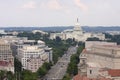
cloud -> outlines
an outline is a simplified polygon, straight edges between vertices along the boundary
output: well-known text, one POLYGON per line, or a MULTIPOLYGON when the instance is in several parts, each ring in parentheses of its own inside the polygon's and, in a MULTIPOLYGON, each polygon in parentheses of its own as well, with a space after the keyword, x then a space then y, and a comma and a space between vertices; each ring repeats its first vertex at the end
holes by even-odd
POLYGON ((85 4, 80 1, 82 0, 74 0, 75 5, 84 11, 87 11, 88 9, 88 8, 85 4))
POLYGON ((32 1, 31 1, 27 3, 22 6, 22 8, 28 9, 32 9, 36 8, 36 2, 32 1))
POLYGON ((41 6, 44 8, 55 10, 59 10, 63 8, 62 7, 58 1, 56 0, 49 0, 50 1, 46 3, 42 3, 41 6))

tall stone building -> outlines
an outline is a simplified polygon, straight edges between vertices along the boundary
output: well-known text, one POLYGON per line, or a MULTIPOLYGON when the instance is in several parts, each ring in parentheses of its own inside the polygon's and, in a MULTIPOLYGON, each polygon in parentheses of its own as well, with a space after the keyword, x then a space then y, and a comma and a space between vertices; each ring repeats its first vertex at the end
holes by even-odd
POLYGON ((12 55, 12 49, 11 51, 10 45, 7 41, 0 39, 0 68, 1 70, 5 70, 10 71, 14 73, 14 57, 12 55))
POLYGON ((91 42, 86 42, 85 47, 85 48, 81 54, 80 55, 80 62, 78 66, 79 70, 79 74, 83 76, 87 76, 89 78, 93 79, 93 78, 97 79, 98 77, 98 79, 102 77, 107 78, 109 78, 111 80, 120 80, 120 46, 115 43, 105 42, 95 42, 89 41, 91 42))

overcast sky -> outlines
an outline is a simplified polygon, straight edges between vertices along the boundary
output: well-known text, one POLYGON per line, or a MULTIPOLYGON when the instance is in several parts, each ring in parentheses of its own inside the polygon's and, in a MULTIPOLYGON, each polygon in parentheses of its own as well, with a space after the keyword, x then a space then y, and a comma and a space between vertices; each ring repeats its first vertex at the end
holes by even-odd
POLYGON ((120 0, 0 0, 0 27, 9 26, 38 26, 42 27, 47 26, 66 26, 73 25, 75 24, 77 16, 79 19, 79 21, 82 26, 86 25, 89 26, 120 26, 120 0))

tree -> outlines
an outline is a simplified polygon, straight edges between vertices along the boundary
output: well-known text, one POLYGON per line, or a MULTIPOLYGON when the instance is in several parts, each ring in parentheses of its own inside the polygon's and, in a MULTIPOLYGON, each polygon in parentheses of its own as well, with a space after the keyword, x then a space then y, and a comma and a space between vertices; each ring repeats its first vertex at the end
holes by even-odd
POLYGON ((71 57, 70 62, 73 63, 78 64, 79 62, 79 55, 75 54, 74 53, 71 57))
POLYGON ((37 80, 37 76, 36 73, 32 73, 31 71, 27 70, 23 70, 22 73, 22 79, 20 80, 37 80))
POLYGON ((50 63, 45 62, 38 70, 37 72, 38 76, 43 77, 51 67, 53 65, 50 63))
MULTIPOLYGON (((83 44, 79 47, 78 48, 77 53, 72 55, 70 59, 70 63, 68 65, 67 69, 67 73, 72 77, 77 74, 78 74, 78 69, 77 65, 79 62, 79 56, 82 51, 84 48, 84 44, 83 44)), ((62 79, 65 80, 66 79, 67 80, 66 77, 66 76, 62 79)), ((70 79, 69 78, 69 80, 70 80, 70 79)))
POLYGON ((66 74, 63 78, 62 80, 71 80, 71 78, 69 74, 66 74))
POLYGON ((112 38, 113 36, 108 33, 103 33, 105 34, 105 38, 112 38))
POLYGON ((4 80, 8 79, 9 80, 15 80, 15 78, 14 74, 10 71, 6 71, 0 70, 0 80, 4 80))
POLYGON ((50 63, 45 62, 43 66, 43 68, 44 66, 46 70, 49 70, 51 68, 52 64, 50 63))
POLYGON ((59 42, 57 43, 61 42, 61 39, 58 35, 56 38, 56 42, 59 42))
POLYGON ((3 79, 5 75, 5 71, 1 70, 0 71, 0 80, 4 80, 3 79))
POLYGON ((22 64, 21 63, 18 59, 14 58, 14 60, 15 72, 21 72, 22 68, 22 64))
POLYGON ((69 44, 73 42, 73 39, 69 38, 66 40, 69 44))
POLYGON ((78 72, 77 64, 73 63, 69 63, 69 65, 67 69, 67 73, 68 73, 72 76, 76 75, 78 72))
POLYGON ((77 52, 78 55, 80 55, 80 54, 85 47, 83 44, 82 46, 78 47, 77 52))
POLYGON ((7 73, 6 71, 6 76, 8 79, 9 80, 15 80, 15 78, 14 74, 10 71, 8 71, 7 73))
POLYGON ((38 73, 38 76, 43 77, 47 72, 45 68, 41 67, 41 69, 40 67, 37 73, 38 73))
POLYGON ((87 41, 100 41, 99 38, 94 37, 92 38, 87 38, 87 41))

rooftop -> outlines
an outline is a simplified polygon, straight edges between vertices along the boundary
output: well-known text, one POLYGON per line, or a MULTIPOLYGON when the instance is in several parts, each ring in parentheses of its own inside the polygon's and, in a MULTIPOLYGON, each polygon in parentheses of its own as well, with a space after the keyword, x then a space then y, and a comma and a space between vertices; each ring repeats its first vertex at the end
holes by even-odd
POLYGON ((108 69, 108 74, 112 77, 120 77, 120 69, 110 69, 109 71, 108 69))
POLYGON ((72 78, 74 79, 72 80, 110 80, 112 79, 102 77, 98 78, 89 78, 86 76, 82 76, 79 74, 78 74, 72 78))

